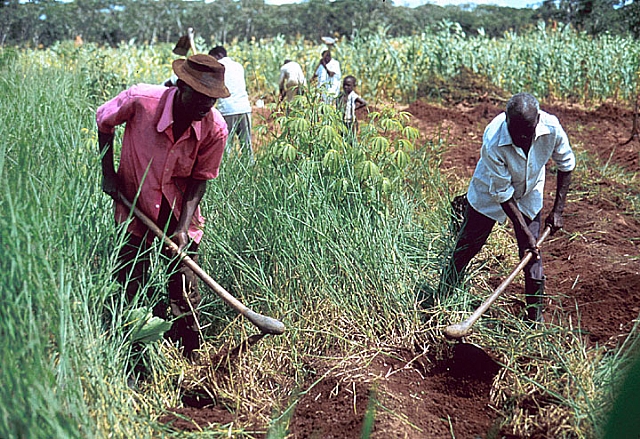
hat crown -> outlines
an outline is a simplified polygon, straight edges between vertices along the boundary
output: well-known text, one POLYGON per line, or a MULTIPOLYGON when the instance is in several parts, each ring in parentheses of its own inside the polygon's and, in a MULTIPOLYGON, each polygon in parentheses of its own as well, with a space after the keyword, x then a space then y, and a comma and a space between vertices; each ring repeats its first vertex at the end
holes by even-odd
POLYGON ((221 75, 222 80, 224 76, 225 67, 221 64, 214 58, 208 55, 198 54, 187 58, 187 65, 193 69, 204 73, 209 72, 215 75, 221 75))
POLYGON ((173 64, 174 71, 179 78, 197 91, 208 96, 216 98, 223 98, 229 96, 229 92, 224 83, 224 77, 225 67, 221 64, 213 57, 205 54, 195 54, 186 59, 175 60, 173 64))

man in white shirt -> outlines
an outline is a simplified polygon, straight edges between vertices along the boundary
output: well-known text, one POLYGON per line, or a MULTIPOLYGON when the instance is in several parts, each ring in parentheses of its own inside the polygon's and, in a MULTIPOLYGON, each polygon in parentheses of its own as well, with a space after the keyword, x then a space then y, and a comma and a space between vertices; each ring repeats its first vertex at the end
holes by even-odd
POLYGON ((228 57, 226 49, 222 46, 216 46, 209 51, 209 55, 217 59, 219 63, 225 66, 224 82, 230 93, 229 98, 218 99, 216 106, 227 123, 229 134, 226 147, 226 152, 230 152, 236 134, 238 136, 242 149, 248 154, 249 160, 252 164, 254 160, 251 138, 251 106, 246 88, 245 75, 244 69, 242 65, 228 57))
POLYGON ((330 50, 328 49, 322 53, 322 57, 314 74, 314 78, 317 78, 317 82, 318 86, 321 90, 323 102, 331 104, 340 92, 341 84, 341 74, 340 65, 338 61, 332 58, 330 50))
POLYGON ((497 116, 485 129, 480 157, 469 186, 467 195, 468 203, 453 254, 441 277, 440 293, 446 293, 462 279, 466 266, 484 245, 496 221, 504 223, 508 217, 512 221, 521 259, 528 250, 533 254, 530 262, 524 269, 527 310, 526 317, 532 322, 543 322, 544 276, 540 251, 536 244, 541 232, 541 215, 545 177, 545 164, 552 158, 558 169, 555 202, 552 210, 545 221, 553 233, 563 227, 563 212, 572 174, 576 160, 565 132, 556 117, 540 110, 538 101, 530 93, 515 94, 508 102, 505 112, 497 116))
POLYGON ((306 84, 306 78, 299 63, 286 59, 280 70, 279 84, 280 100, 281 101, 286 97, 288 102, 292 101, 295 96, 301 93, 302 89, 306 84))

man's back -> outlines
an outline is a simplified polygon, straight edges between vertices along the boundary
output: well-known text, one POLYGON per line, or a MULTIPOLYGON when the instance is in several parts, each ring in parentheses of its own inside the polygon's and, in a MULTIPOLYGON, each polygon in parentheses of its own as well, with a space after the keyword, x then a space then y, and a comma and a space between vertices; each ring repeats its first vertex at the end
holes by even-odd
POLYGON ((306 77, 305 77, 301 67, 297 62, 291 61, 285 64, 281 67, 280 74, 280 83, 284 85, 304 85, 306 82, 306 77))
POLYGON ((217 107, 223 116, 230 115, 247 113, 251 113, 251 107, 247 92, 243 66, 237 62, 228 57, 223 57, 218 61, 225 66, 224 82, 230 93, 230 97, 218 100, 217 107))

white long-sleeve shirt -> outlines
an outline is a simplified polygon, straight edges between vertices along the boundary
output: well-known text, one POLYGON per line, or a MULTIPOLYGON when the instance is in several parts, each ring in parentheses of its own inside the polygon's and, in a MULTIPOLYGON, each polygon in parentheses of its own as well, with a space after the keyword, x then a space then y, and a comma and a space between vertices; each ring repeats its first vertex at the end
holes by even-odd
POLYGON ((550 158, 554 160, 559 171, 568 172, 575 168, 576 160, 567 136, 556 117, 540 110, 540 119, 535 130, 535 136, 528 154, 524 154, 523 150, 513 144, 506 122, 506 114, 502 113, 493 119, 484 131, 481 154, 469 186, 467 197, 471 206, 480 213, 501 223, 505 223, 507 216, 500 204, 513 198, 522 214, 532 220, 543 208, 543 195, 545 180, 545 166, 550 158))
POLYGON ((228 57, 224 57, 217 61, 225 66, 224 81, 231 95, 227 98, 218 99, 216 106, 223 116, 251 113, 252 109, 248 96, 245 79, 245 72, 242 65, 228 57))
POLYGON ((318 85, 329 98, 334 98, 339 94, 341 87, 341 71, 339 62, 333 58, 325 65, 319 65, 315 73, 318 79, 318 85), (329 75, 328 70, 334 73, 333 77, 329 75))

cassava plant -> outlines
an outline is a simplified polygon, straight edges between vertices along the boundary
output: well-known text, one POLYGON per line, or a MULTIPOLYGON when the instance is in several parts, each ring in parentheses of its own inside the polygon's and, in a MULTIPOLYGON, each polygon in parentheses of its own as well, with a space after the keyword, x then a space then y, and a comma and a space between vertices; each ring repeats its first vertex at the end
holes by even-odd
POLYGON ((390 107, 369 113, 359 130, 350 129, 342 122, 340 113, 334 106, 319 102, 313 94, 296 98, 285 111, 276 111, 275 121, 277 126, 276 133, 266 147, 266 155, 284 170, 292 170, 291 164, 314 166, 334 187, 339 194, 344 195, 352 189, 352 185, 356 184, 367 191, 372 200, 382 200, 391 193, 400 189, 404 180, 406 170, 413 160, 417 160, 412 154, 420 137, 419 130, 408 125, 409 117, 408 113, 398 111, 390 107))

